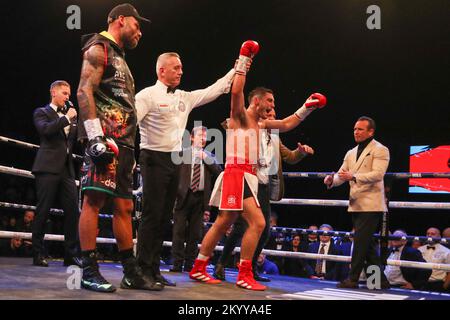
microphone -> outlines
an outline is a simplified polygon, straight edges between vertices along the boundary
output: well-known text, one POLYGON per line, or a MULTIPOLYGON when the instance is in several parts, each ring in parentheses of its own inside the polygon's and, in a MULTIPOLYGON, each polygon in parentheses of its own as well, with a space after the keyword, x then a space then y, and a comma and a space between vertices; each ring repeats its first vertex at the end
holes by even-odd
POLYGON ((74 107, 73 103, 69 100, 68 99, 65 103, 65 107, 66 111, 70 108, 74 108, 74 107))
MULTIPOLYGON (((68 99, 65 103, 63 111, 64 114, 68 114, 67 113, 70 108, 74 108, 76 111, 76 109, 73 103, 69 100, 68 99)), ((75 117, 74 119, 76 122, 77 117, 75 117)))

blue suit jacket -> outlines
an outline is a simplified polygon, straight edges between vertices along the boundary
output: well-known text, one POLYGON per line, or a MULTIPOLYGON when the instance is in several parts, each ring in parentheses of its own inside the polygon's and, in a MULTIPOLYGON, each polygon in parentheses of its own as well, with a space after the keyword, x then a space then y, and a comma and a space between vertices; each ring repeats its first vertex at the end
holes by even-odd
MULTIPOLYGON (((76 120, 69 124, 69 120, 65 117, 60 117, 49 104, 44 107, 36 109, 33 115, 34 123, 40 138, 40 147, 35 158, 32 170, 33 173, 47 173, 60 174, 63 170, 66 162, 67 156, 72 157, 72 150, 76 137, 77 125, 76 120), (67 138, 63 128, 70 124, 70 130, 67 138), (67 154, 67 149, 69 149, 69 154, 67 154)), ((73 178, 75 176, 72 158, 69 158, 69 170, 73 178)))
MULTIPOLYGON (((326 273, 324 278, 327 280, 336 280, 339 278, 340 268, 339 264, 337 262, 328 260, 326 263, 326 273)), ((308 260, 308 264, 306 266, 306 270, 308 277, 315 275, 315 269, 317 260, 308 260)), ((341 255, 341 251, 339 247, 332 242, 334 241, 330 241, 330 246, 328 252, 329 255, 341 255)), ((308 253, 318 253, 320 246, 320 241, 309 244, 308 253)))

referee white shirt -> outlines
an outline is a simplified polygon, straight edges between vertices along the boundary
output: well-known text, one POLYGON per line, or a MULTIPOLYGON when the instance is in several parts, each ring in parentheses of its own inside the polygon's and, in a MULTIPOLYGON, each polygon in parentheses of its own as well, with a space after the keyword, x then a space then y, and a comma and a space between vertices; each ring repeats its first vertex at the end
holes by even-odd
POLYGON ((179 152, 182 148, 182 138, 190 112, 195 108, 213 101, 221 95, 230 91, 231 86, 235 72, 232 68, 226 75, 207 88, 189 92, 177 89, 173 92, 168 92, 168 86, 157 80, 155 85, 146 88, 137 93, 136 98, 137 121, 140 129, 141 140, 140 144, 140 148, 156 151, 165 152, 179 152))

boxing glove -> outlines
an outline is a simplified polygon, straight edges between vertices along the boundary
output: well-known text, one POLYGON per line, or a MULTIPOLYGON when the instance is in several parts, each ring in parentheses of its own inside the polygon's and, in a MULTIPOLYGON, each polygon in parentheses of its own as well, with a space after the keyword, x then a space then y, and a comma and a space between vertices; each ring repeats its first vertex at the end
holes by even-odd
POLYGON ((302 106, 302 107, 297 110, 294 114, 302 121, 314 110, 318 108, 323 108, 326 104, 327 101, 325 96, 319 93, 314 93, 308 98, 302 106))
POLYGON ((259 44, 255 41, 251 40, 247 40, 242 44, 238 61, 236 65, 236 73, 244 75, 246 75, 247 71, 247 65, 250 60, 259 52, 259 44))
POLYGON ((112 138, 105 138, 103 132, 99 119, 95 118, 84 121, 86 131, 88 138, 88 142, 86 150, 86 154, 91 158, 95 165, 106 165, 112 163, 113 159, 119 155, 119 150, 117 145, 112 138))
POLYGON ((327 101, 326 97, 323 95, 319 93, 313 93, 309 98, 305 104, 305 105, 307 108, 311 107, 322 108, 326 105, 327 101))

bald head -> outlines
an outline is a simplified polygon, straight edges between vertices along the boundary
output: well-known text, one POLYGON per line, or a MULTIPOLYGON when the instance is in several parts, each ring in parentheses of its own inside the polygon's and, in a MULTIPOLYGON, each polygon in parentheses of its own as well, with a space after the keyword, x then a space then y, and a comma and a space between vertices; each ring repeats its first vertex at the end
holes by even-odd
POLYGON ((442 234, 442 236, 446 238, 450 238, 450 227, 448 227, 445 229, 444 230, 442 234))
POLYGON ((441 236, 440 230, 434 227, 429 227, 431 228, 427 229, 426 235, 427 237, 440 238, 441 236))

